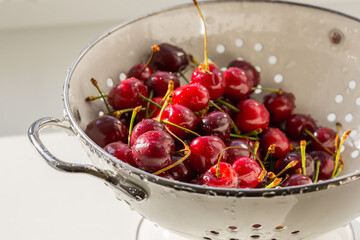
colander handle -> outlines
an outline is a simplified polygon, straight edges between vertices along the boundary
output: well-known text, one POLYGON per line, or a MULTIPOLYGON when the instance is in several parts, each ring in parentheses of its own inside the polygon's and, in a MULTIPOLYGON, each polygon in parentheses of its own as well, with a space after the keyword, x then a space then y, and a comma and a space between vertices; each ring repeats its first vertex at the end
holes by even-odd
POLYGON ((136 185, 118 176, 115 177, 110 175, 111 174, 96 167, 92 165, 84 164, 70 163, 64 162, 59 159, 50 153, 44 145, 40 139, 39 135, 39 131, 44 128, 53 128, 51 127, 59 128, 69 133, 74 134, 73 130, 72 130, 68 121, 51 118, 41 118, 33 123, 30 127, 28 131, 28 136, 31 142, 37 151, 46 161, 49 165, 57 170, 65 172, 80 173, 85 173, 99 178, 103 180, 107 183, 119 190, 129 197, 137 201, 141 201, 147 199, 148 195, 143 189, 136 185))

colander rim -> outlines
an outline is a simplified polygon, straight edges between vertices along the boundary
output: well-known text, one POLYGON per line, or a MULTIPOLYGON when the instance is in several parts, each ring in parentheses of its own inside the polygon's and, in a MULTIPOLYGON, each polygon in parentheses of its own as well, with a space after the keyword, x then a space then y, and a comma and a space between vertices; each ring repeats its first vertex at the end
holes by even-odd
MULTIPOLYGON (((307 193, 326 189, 342 185, 360 179, 360 171, 356 170, 352 173, 347 174, 336 178, 306 185, 287 187, 279 187, 268 189, 261 188, 257 189, 235 189, 211 187, 170 180, 165 178, 159 177, 147 172, 141 170, 119 160, 105 151, 91 140, 80 127, 75 119, 71 110, 69 97, 70 81, 73 73, 79 63, 85 54, 100 41, 112 33, 128 25, 146 18, 166 12, 188 7, 193 5, 193 3, 182 3, 150 12, 127 20, 111 28, 91 42, 85 47, 71 65, 67 73, 63 89, 63 101, 66 118, 69 122, 72 128, 82 139, 86 141, 86 145, 90 144, 93 149, 110 159, 114 163, 119 164, 125 169, 129 170, 135 175, 141 178, 146 177, 148 181, 177 190, 192 192, 202 194, 209 194, 218 196, 235 197, 267 197, 282 196, 307 193)), ((212 4, 224 2, 258 2, 274 4, 284 4, 314 9, 342 16, 355 21, 360 22, 360 18, 348 14, 324 7, 316 6, 309 4, 278 0, 209 0, 205 1, 199 1, 199 4, 212 4)))

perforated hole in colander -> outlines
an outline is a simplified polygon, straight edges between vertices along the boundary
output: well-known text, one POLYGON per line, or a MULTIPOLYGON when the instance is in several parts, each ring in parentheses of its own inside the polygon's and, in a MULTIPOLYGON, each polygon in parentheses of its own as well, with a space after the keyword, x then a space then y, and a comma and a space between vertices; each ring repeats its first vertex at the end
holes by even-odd
POLYGON ((300 233, 300 231, 298 230, 291 232, 291 235, 299 235, 300 233))
POLYGON ((357 81, 351 80, 349 83, 349 88, 353 90, 354 89, 355 89, 357 85, 356 82, 357 81))
POLYGON ((113 78, 108 78, 106 81, 107 86, 111 88, 112 86, 113 88, 114 83, 112 79, 113 78))
POLYGON ((243 47, 244 43, 244 42, 241 38, 237 38, 236 40, 235 38, 235 43, 236 47, 240 47, 238 48, 243 47))
POLYGON ((234 232, 238 230, 238 227, 234 226, 229 226, 228 229, 232 232, 234 232))
POLYGON ((252 229, 257 230, 258 230, 262 229, 262 225, 260 224, 253 224, 252 227, 252 229))
POLYGON ((276 226, 274 229, 274 231, 281 232, 285 230, 286 230, 287 227, 283 225, 278 225, 280 226, 276 226))
POLYGON ((251 235, 251 237, 250 235, 251 239, 257 239, 261 237, 260 235, 251 235))
POLYGON ((216 52, 221 54, 225 52, 226 49, 224 45, 222 44, 218 44, 216 47, 216 52))
POLYGON ((120 73, 119 76, 119 80, 122 81, 126 79, 127 78, 127 74, 125 73, 120 73))
POLYGON ((263 50, 263 45, 260 43, 255 43, 254 46, 254 50, 257 52, 259 52, 263 50))

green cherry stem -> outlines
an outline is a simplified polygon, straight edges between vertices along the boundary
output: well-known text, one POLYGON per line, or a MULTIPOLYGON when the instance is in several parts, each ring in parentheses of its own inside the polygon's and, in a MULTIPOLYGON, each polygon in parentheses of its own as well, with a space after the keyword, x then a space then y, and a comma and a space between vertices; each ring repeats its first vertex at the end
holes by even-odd
POLYGON ((245 135, 230 134, 230 137, 235 138, 247 138, 251 140, 255 140, 255 141, 259 140, 259 137, 253 137, 245 135))
POLYGON ((315 177, 313 181, 313 183, 316 183, 318 180, 320 169, 321 162, 319 161, 317 161, 316 164, 316 168, 315 177))
POLYGON ((302 166, 303 174, 306 175, 306 152, 305 154, 306 146, 306 142, 305 140, 301 140, 300 143, 300 147, 302 162, 302 166))
POLYGON ((334 178, 336 173, 337 173, 338 165, 340 157, 341 148, 345 140, 351 132, 350 130, 347 130, 343 135, 340 141, 337 151, 335 159, 335 163, 333 172, 331 178, 334 178))
MULTIPOLYGON (((241 132, 240 131, 236 125, 232 118, 230 118, 231 123, 234 131, 236 135, 240 135, 241 132)), ((210 100, 209 105, 212 105, 213 106, 220 111, 224 112, 225 111, 212 100, 210 100)))
POLYGON ((281 183, 282 179, 283 178, 275 178, 270 184, 265 187, 265 189, 268 189, 273 188, 277 186, 281 183))
POLYGON ((91 82, 95 87, 98 91, 101 97, 104 101, 104 103, 107 109, 109 114, 113 113, 112 112, 110 109, 110 108, 106 99, 99 87, 97 81, 93 78, 91 78, 91 82))
POLYGON ((173 126, 185 131, 190 133, 198 137, 202 136, 201 135, 193 131, 178 125, 174 123, 170 122, 166 120, 160 120, 160 122, 165 124, 173 126))
POLYGON ((161 109, 163 107, 149 98, 146 97, 139 93, 139 97, 156 106, 156 107, 161 109))
POLYGON ((184 72, 179 71, 179 75, 183 78, 186 83, 189 84, 190 82, 183 73, 184 72))
POLYGON ((275 177, 278 177, 279 176, 289 169, 293 167, 295 167, 298 162, 299 161, 293 160, 295 161, 291 161, 289 164, 288 163, 286 167, 277 174, 276 175, 275 177))
POLYGON ((141 110, 142 106, 137 106, 139 107, 136 107, 133 109, 131 118, 129 127, 128 142, 129 147, 130 145, 130 138, 134 124, 135 118, 138 112, 141 110))
MULTIPOLYGON (((147 104, 145 114, 146 119, 150 118, 149 117, 149 112, 150 102, 147 102, 147 104)), ((154 94, 154 92, 155 91, 151 90, 149 95, 149 99, 152 99, 154 94)))
POLYGON ((237 113, 241 112, 240 111, 238 108, 231 104, 221 99, 216 99, 215 101, 224 105, 228 107, 237 113))
POLYGON ((151 54, 147 62, 142 69, 141 69, 136 78, 139 78, 143 72, 150 63, 153 56, 155 52, 160 50, 159 46, 157 45, 153 45, 151 48, 151 54))
POLYGON ((207 72, 208 71, 210 71, 209 66, 207 52, 207 30, 205 20, 203 16, 199 6, 196 0, 193 0, 193 2, 197 9, 199 13, 203 23, 204 29, 204 59, 207 72))
MULTIPOLYGON (((100 99, 103 97, 99 95, 100 96, 90 96, 85 98, 86 103, 87 102, 92 101, 99 99, 100 99)), ((104 97, 108 97, 108 94, 103 94, 104 97)))
MULTIPOLYGON (((114 112, 113 113, 112 115, 117 118, 121 118, 119 117, 124 113, 128 112, 132 112, 135 108, 128 108, 126 109, 118 110, 114 112)), ((144 111, 147 109, 143 108, 140 108, 140 111, 144 111)))

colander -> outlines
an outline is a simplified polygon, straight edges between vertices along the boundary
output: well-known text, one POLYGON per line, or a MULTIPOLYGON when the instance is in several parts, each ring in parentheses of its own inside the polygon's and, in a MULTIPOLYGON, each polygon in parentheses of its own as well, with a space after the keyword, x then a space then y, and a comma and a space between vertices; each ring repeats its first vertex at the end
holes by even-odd
MULTIPOLYGON (((60 171, 86 173, 104 180, 114 191, 117 197, 124 201, 145 218, 177 233, 193 239, 231 240, 254 239, 311 239, 321 234, 345 225, 360 215, 360 180, 360 161, 359 157, 360 139, 360 20, 335 11, 312 6, 281 1, 208 1, 199 3, 207 22, 208 38, 208 55, 220 68, 237 58, 242 58, 254 64, 261 73, 261 85, 291 91, 296 97, 295 112, 309 114, 318 121, 318 125, 334 128, 336 122, 342 122, 344 131, 350 129, 352 133, 346 142, 342 154, 345 164, 342 174, 338 178, 304 186, 269 189, 229 189, 206 187, 164 179, 130 166, 112 157, 85 135, 84 130, 87 124, 105 110, 102 102, 85 103, 84 98, 97 93, 90 81, 91 77, 97 79, 102 90, 107 93, 114 84, 126 78, 126 73, 131 66, 145 60, 151 45, 166 42, 179 46, 199 60, 203 57, 204 28, 197 11, 191 2, 149 14, 124 23, 108 31, 88 46, 75 61, 69 71, 63 88, 64 119, 43 118, 33 123, 29 130, 29 137, 36 149, 51 166, 60 171), (39 138, 39 129, 57 126, 78 136, 90 158, 93 165, 69 163, 60 160, 49 152, 39 138)), ((255 97, 262 100, 262 93, 256 92, 255 97)))

